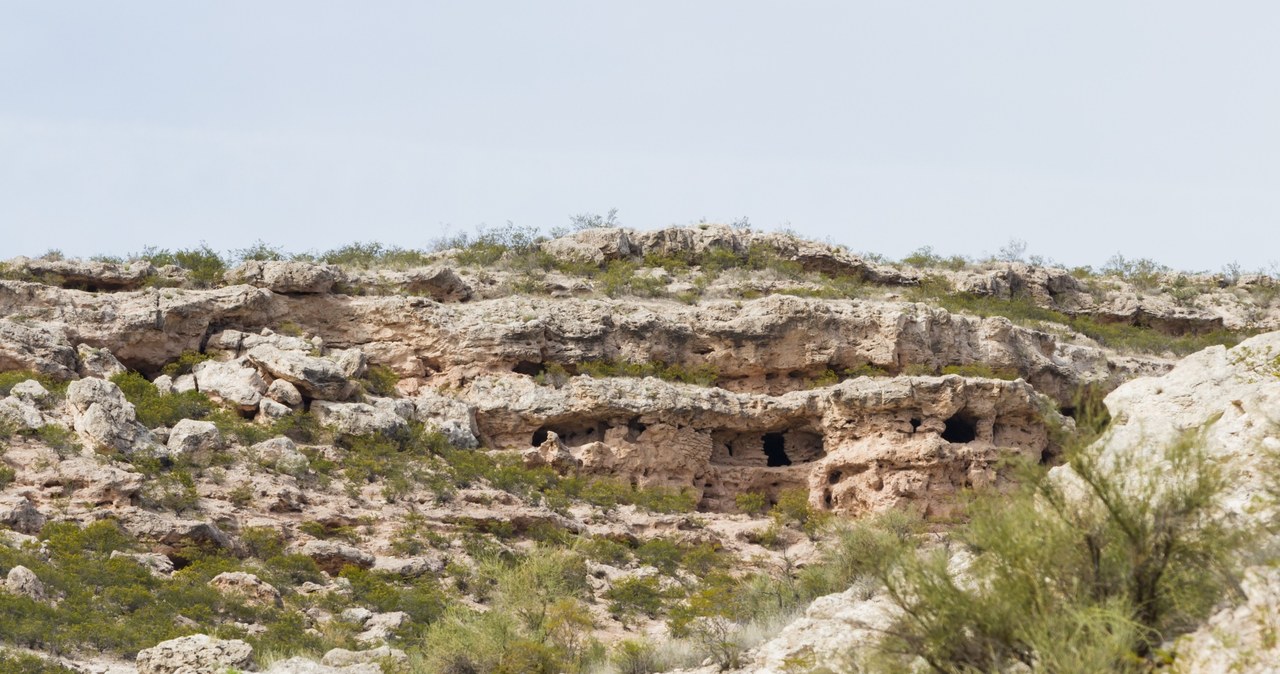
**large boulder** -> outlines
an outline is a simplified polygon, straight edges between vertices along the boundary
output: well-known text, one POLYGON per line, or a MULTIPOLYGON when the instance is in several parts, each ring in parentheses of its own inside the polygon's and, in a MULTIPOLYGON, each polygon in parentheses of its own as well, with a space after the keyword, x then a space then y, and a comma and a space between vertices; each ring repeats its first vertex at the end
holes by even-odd
POLYGON ((413 418, 445 435, 453 446, 461 448, 474 448, 479 446, 475 407, 461 400, 430 389, 423 389, 413 400, 414 407, 413 418))
POLYGON ((137 655, 136 662, 139 674, 220 674, 229 668, 245 668, 252 662, 253 648, 242 640, 221 640, 202 634, 197 634, 162 642, 151 648, 140 651, 137 655))
POLYGON ((15 396, 0 399, 0 426, 9 425, 17 429, 34 430, 46 424, 46 420, 38 407, 27 399, 15 396))
POLYGON ((246 411, 256 409, 268 389, 267 384, 256 370, 237 361, 204 361, 193 368, 195 383, 200 391, 217 397, 236 405, 246 411))
POLYGON ((47 598, 45 586, 33 571, 22 565, 18 565, 9 570, 3 588, 13 594, 39 602, 44 602, 47 598))
POLYGON ((76 353, 60 328, 32 321, 0 318, 0 371, 17 370, 28 370, 63 380, 76 378, 77 374, 77 362, 76 353))
POLYGON ((228 272, 226 278, 228 282, 247 284, 265 288, 277 293, 294 294, 312 294, 329 292, 336 283, 345 279, 342 270, 336 266, 315 264, 305 262, 249 260, 228 272))
POLYGON ((372 567, 376 558, 371 554, 353 546, 335 541, 325 540, 313 540, 307 542, 299 549, 299 553, 312 558, 321 569, 335 576, 347 565, 368 569, 372 567))
POLYGON ((83 377, 94 377, 104 379, 110 379, 114 375, 126 372, 127 368, 107 349, 95 348, 85 344, 79 344, 76 348, 77 357, 79 362, 78 374, 83 377))
POLYGON ((312 402, 311 411, 319 422, 342 433, 356 435, 375 434, 392 435, 403 432, 407 427, 407 422, 391 410, 364 403, 339 403, 320 400, 312 402))
POLYGON ((210 422, 188 419, 184 419, 177 422, 170 431, 167 446, 171 454, 176 455, 192 454, 203 451, 221 448, 224 444, 221 435, 216 425, 210 422))
POLYGON ((109 291, 132 290, 140 288, 155 271, 149 262, 141 260, 124 263, 119 263, 71 259, 53 259, 18 257, 8 261, 11 269, 34 280, 67 288, 94 291, 109 291))
POLYGON ((244 572, 225 572, 216 576, 209 581, 209 586, 226 595, 235 595, 244 599, 247 604, 270 607, 278 607, 282 605, 281 593, 273 586, 260 579, 256 575, 244 572))
POLYGON ((94 378, 87 378, 72 382, 67 388, 67 405, 73 419, 74 428, 92 448, 103 447, 118 450, 127 454, 137 451, 157 449, 151 432, 137 422, 134 406, 128 402, 120 388, 112 382, 94 378))
POLYGON ((250 349, 247 355, 249 361, 275 378, 286 380, 298 387, 307 397, 320 400, 339 401, 349 398, 356 389, 355 384, 349 380, 343 365, 329 358, 311 356, 301 352, 283 350, 268 344, 263 344, 250 349))
POLYGON ((634 249, 627 229, 603 227, 582 230, 542 243, 541 247, 543 251, 559 260, 599 265, 611 260, 627 258, 637 253, 634 249))
POLYGON ((401 285, 404 290, 412 294, 427 296, 439 302, 464 302, 472 296, 472 288, 449 267, 432 266, 420 269, 409 270, 388 280, 401 285))

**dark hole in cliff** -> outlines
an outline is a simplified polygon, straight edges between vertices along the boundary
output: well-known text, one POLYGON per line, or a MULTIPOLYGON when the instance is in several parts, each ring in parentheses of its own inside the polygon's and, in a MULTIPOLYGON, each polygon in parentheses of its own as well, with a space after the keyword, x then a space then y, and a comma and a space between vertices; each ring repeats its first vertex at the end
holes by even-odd
POLYGON ((808 463, 825 457, 824 439, 821 434, 802 428, 775 430, 767 433, 724 430, 712 432, 713 447, 712 462, 719 465, 749 467, 780 467, 808 463))
POLYGON ((1045 448, 1040 455, 1040 465, 1047 466, 1055 464, 1056 453, 1049 448, 1045 448))
POLYGON ((910 425, 913 432, 921 426, 922 422, 919 418, 910 418, 910 425))
POLYGON ((833 507, 833 495, 831 489, 825 489, 824 492, 823 499, 825 506, 829 509, 833 507))
POLYGON ((976 440, 976 427, 973 420, 959 415, 955 415, 945 421, 944 429, 942 434, 942 438, 947 441, 953 443, 968 443, 976 440))
POLYGON ((785 439, 783 433, 768 433, 763 436, 762 442, 763 448, 767 460, 766 467, 773 467, 788 466, 792 463, 785 450, 785 439))
POLYGON ((833 485, 839 482, 843 475, 842 471, 837 470, 829 474, 828 479, 828 483, 833 485))
POLYGON ((595 441, 603 441, 606 433, 610 429, 610 424, 604 421, 584 421, 576 422, 551 423, 537 429, 531 439, 533 446, 539 446, 546 441, 550 432, 555 432, 563 444, 573 447, 580 446, 595 441))
POLYGON ((639 421, 639 418, 632 418, 627 424, 627 432, 625 439, 629 442, 636 442, 646 429, 647 431, 647 425, 639 421))
POLYGON ((1061 408, 1061 414, 1068 417, 1075 418, 1077 411, 1074 406, 1066 406, 1061 408))
POLYGON ((525 361, 519 361, 512 369, 513 372, 524 375, 531 376, 536 376, 544 373, 546 369, 544 364, 539 362, 525 361))

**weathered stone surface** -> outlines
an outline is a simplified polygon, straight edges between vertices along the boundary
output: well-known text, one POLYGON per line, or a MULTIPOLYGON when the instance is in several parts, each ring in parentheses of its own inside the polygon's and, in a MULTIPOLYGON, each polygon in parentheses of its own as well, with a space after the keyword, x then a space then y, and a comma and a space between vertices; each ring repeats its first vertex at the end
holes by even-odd
POLYGON ((18 565, 11 568, 8 573, 4 585, 4 589, 13 594, 21 596, 40 602, 46 601, 47 597, 45 586, 33 571, 22 565, 18 565))
POLYGON ((138 260, 124 264, 73 259, 51 259, 18 257, 7 262, 13 271, 60 287, 96 291, 110 291, 139 289, 156 270, 147 262, 138 260))
POLYGON ((76 348, 78 363, 78 374, 82 377, 94 377, 104 379, 109 379, 113 376, 128 371, 107 349, 95 348, 85 344, 79 344, 76 348))
POLYGON ((180 455, 222 448, 223 440, 217 426, 210 422, 184 419, 176 423, 170 431, 167 446, 171 454, 180 455))
POLYGON ((404 288, 407 292, 417 295, 424 295, 440 302, 461 302, 470 299, 472 295, 472 288, 449 267, 435 266, 402 272, 389 276, 387 280, 404 288))
POLYGON ((145 568, 153 575, 159 577, 166 577, 173 573, 175 569, 172 561, 164 555, 155 553, 129 553, 117 550, 111 552, 110 559, 124 558, 132 560, 145 568))
POLYGON ((236 405, 245 411, 255 409, 268 389, 268 385, 256 370, 237 361, 205 361, 193 367, 193 374, 198 390, 236 405))
POLYGON ((224 572, 216 576, 209 581, 209 585, 224 594, 230 594, 237 595, 245 599, 246 603, 260 606, 277 607, 283 605, 280 593, 275 587, 263 581, 254 574, 243 572, 224 572))
POLYGON ((269 398, 263 398, 259 403, 257 418, 258 421, 269 424, 274 421, 289 416, 294 411, 287 406, 277 402, 269 398))
POLYGON ((250 449, 251 453, 261 464, 270 466, 279 472, 290 475, 298 475, 305 473, 309 465, 309 460, 306 455, 299 451, 293 441, 286 437, 277 437, 253 445, 250 449))
MULTIPOLYGON (((0 371, 15 370, 28 370, 63 380, 75 378, 77 367, 76 353, 61 330, 54 326, 27 320, 18 321, 11 318, 0 318, 0 371)), ((0 313, 6 313, 0 307, 0 313)))
POLYGON ((266 344, 251 348, 247 355, 251 362, 274 377, 287 380, 297 386, 305 395, 319 400, 338 401, 345 400, 354 392, 355 388, 340 364, 330 359, 310 356, 299 352, 285 351, 266 344))
POLYGON ((276 401, 291 408, 299 406, 303 403, 303 396, 293 384, 283 379, 275 379, 269 386, 266 395, 276 401))
POLYGON ((46 424, 46 420, 40 409, 27 398, 15 396, 0 399, 0 426, 7 425, 15 429, 24 430, 32 430, 37 429, 46 424))
POLYGON ((444 434, 454 446, 461 448, 473 448, 478 446, 478 430, 475 419, 475 408, 464 401, 457 398, 441 394, 433 390, 424 389, 412 400, 414 407, 413 418, 444 434))
POLYGON ((395 632, 410 622, 408 614, 402 611, 379 613, 375 614, 363 623, 364 631, 356 635, 355 640, 362 643, 372 643, 385 641, 391 638, 395 632))
POLYGON ((1245 574, 1241 587, 1245 600, 1238 605, 1222 609, 1211 617, 1194 632, 1177 640, 1173 647, 1179 674, 1276 674, 1280 669, 1280 645, 1275 636, 1280 623, 1280 571, 1274 568, 1252 567, 1245 574))
POLYGON ((10 395, 25 401, 38 405, 48 400, 52 394, 41 384, 35 380, 28 379, 18 383, 10 389, 10 395))
POLYGON ((126 453, 155 450, 156 446, 150 432, 137 421, 133 405, 126 400, 123 393, 116 384, 101 379, 87 378, 72 382, 67 388, 67 405, 73 419, 75 429, 90 447, 107 447, 126 453))
POLYGON ((253 648, 241 640, 221 640, 202 634, 197 634, 166 641, 139 652, 136 659, 139 674, 220 674, 228 667, 244 668, 252 662, 253 648))
POLYGON ((15 531, 27 534, 38 534, 48 519, 31 501, 24 497, 16 495, 0 495, 0 524, 15 531))
POLYGON ((616 260, 630 257, 639 251, 634 251, 628 231, 624 229, 607 227, 581 230, 568 235, 541 243, 542 250, 558 259, 573 262, 584 262, 598 265, 610 260, 616 260))
POLYGON ((227 280, 231 283, 242 283, 265 288, 277 293, 328 293, 334 285, 345 278, 341 269, 335 266, 315 264, 306 262, 248 260, 227 273, 227 280))
POLYGON ((351 565, 367 569, 373 566, 375 559, 373 555, 353 546, 331 540, 313 540, 305 543, 299 550, 300 554, 311 557, 321 568, 335 577, 345 565, 351 565))
POLYGON ((262 674, 384 674, 382 669, 376 664, 358 664, 342 667, 329 666, 299 657, 294 657, 287 660, 278 661, 262 674))
POLYGON ((429 556, 418 556, 409 558, 389 557, 378 557, 372 569, 402 576, 406 578, 415 578, 423 575, 440 573, 446 567, 446 559, 441 555, 437 554, 429 556))
POLYGON ((337 648, 327 651, 320 662, 326 666, 343 668, 355 665, 378 664, 384 661, 389 661, 402 663, 407 662, 407 656, 404 651, 383 645, 378 647, 365 650, 352 650, 337 648))
POLYGON ((373 434, 393 435, 402 432, 407 428, 406 421, 392 411, 364 403, 340 403, 316 400, 311 404, 311 411, 319 422, 340 432, 356 435, 373 434))

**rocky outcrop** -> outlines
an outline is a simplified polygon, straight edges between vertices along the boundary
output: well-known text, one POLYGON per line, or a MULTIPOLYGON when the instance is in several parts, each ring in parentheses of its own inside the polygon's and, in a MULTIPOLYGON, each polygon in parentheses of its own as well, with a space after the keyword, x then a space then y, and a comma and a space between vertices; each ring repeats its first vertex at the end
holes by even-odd
POLYGON ((227 668, 244 668, 252 662, 253 648, 241 640, 223 640, 200 634, 165 641, 139 652, 136 659, 139 674, 220 674, 227 668))
POLYGON ((253 574, 242 572, 224 572, 209 580, 209 586, 224 594, 237 596, 245 600, 247 604, 269 607, 278 607, 282 605, 282 601, 280 593, 276 588, 262 580, 253 574))
POLYGON ((221 448, 223 444, 222 438, 217 426, 210 422, 187 419, 182 419, 170 430, 167 446, 172 456, 191 455, 199 452, 221 448))
POLYGON ((1194 632, 1179 639, 1174 645, 1177 674, 1274 674, 1280 661, 1280 643, 1276 637, 1280 629, 1280 571, 1274 568, 1252 567, 1240 582, 1244 601, 1238 605, 1222 609, 1194 632))
POLYGON ((367 569, 373 566, 375 559, 373 555, 356 547, 335 541, 325 540, 311 540, 302 545, 298 552, 312 558, 320 568, 335 576, 340 572, 343 567, 349 565, 367 569))
POLYGON ((274 378, 288 381, 300 389, 305 396, 321 400, 340 401, 349 398, 355 391, 355 385, 348 379, 359 371, 360 367, 331 358, 314 357, 297 351, 286 351, 271 345, 264 344, 251 348, 247 355, 248 360, 274 378))
POLYGON ((256 370, 239 361, 220 362, 216 361, 206 361, 198 364, 193 368, 194 381, 198 390, 211 396, 231 403, 243 410, 253 410, 257 408, 269 387, 256 370))
POLYGON ((8 262, 11 274, 66 288, 93 291, 108 291, 133 290, 142 287, 149 277, 157 272, 147 261, 134 261, 126 264, 94 261, 17 257, 8 262))
POLYGON ((136 420, 134 406, 128 402, 119 387, 112 382, 91 378, 86 378, 71 383, 67 390, 67 405, 73 419, 74 427, 90 448, 102 447, 121 451, 127 454, 137 451, 154 451, 157 447, 150 432, 136 420))
MULTIPOLYGON (((27 320, 15 320, 11 318, 0 318, 0 371, 17 370, 26 370, 64 380, 76 378, 77 366, 76 353, 61 330, 54 326, 27 320)), ((15 308, 9 311, 0 311, 0 315, 18 316, 21 312, 15 308)))
POLYGON ((18 565, 10 569, 1 588, 13 594, 27 598, 37 602, 44 602, 47 598, 46 590, 44 584, 33 571, 24 566, 18 565))
POLYGON ((276 293, 286 293, 309 294, 329 292, 335 284, 344 280, 345 276, 340 268, 330 265, 323 265, 304 262, 248 260, 226 274, 226 280, 230 283, 241 283, 268 289, 276 293))
POLYGON ((539 461, 556 461, 556 443, 563 443, 584 472, 627 477, 637 484, 691 490, 707 510, 731 510, 736 493, 760 491, 775 499, 783 489, 809 489, 814 506, 856 514, 916 503, 929 513, 943 515, 946 503, 960 489, 997 483, 996 464, 1013 453, 1037 460, 1055 453, 1046 425, 1057 416, 1027 383, 954 377, 860 378, 822 389, 775 396, 737 394, 711 388, 646 379, 573 377, 560 388, 537 385, 526 378, 510 377, 478 378, 463 394, 474 405, 481 436, 489 446, 516 449, 552 445, 539 453, 539 461))

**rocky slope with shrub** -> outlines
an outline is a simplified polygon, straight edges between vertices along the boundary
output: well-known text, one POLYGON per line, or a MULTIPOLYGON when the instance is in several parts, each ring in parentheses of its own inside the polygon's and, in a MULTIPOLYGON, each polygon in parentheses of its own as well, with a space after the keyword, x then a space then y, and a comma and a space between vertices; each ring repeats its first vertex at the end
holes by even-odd
MULTIPOLYGON (((1010 492, 1024 482, 1013 467, 1062 464, 1088 401, 1134 378, 1165 374, 1186 353, 1277 327, 1276 282, 1270 275, 1180 275, 1139 263, 1100 273, 1008 261, 964 264, 923 253, 899 265, 787 235, 708 225, 645 232, 595 227, 548 240, 514 227, 445 242, 429 253, 367 244, 293 257, 261 245, 238 252, 235 265, 210 250, 148 251, 131 260, 14 259, 0 266, 0 568, 7 579, 0 594, 0 658, 31 671, 138 672, 270 671, 277 672, 653 671, 672 664, 745 662, 751 634, 808 609, 809 616, 784 632, 841 635, 842 597, 877 597, 860 566, 842 561, 836 523, 909 514, 936 532, 965 517, 966 492, 1010 492), (652 655, 657 642, 685 660, 661 663, 652 655)), ((754 654, 760 667, 837 668, 823 653, 766 645, 754 654)), ((856 604, 853 612, 889 615, 887 605, 856 604)))

